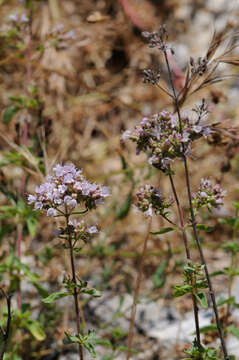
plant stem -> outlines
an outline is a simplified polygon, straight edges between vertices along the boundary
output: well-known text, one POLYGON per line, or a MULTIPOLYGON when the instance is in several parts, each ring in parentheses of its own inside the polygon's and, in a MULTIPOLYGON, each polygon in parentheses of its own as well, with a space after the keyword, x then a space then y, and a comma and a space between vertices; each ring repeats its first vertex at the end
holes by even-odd
POLYGON ((146 234, 144 239, 143 248, 139 264, 138 270, 138 274, 136 282, 136 286, 134 295, 133 304, 131 312, 130 327, 128 335, 127 344, 126 360, 129 360, 131 355, 131 347, 133 339, 134 331, 134 326, 136 313, 136 309, 138 301, 139 294, 141 283, 143 270, 143 266, 145 258, 147 248, 147 244, 149 237, 152 220, 152 218, 150 218, 148 224, 146 234))
MULTIPOLYGON (((17 245, 16 243, 17 249, 17 256, 20 262, 21 258, 21 246, 23 231, 23 227, 22 223, 19 222, 17 225, 17 245)), ((17 307, 19 311, 21 308, 21 282, 20 273, 21 273, 20 269, 18 273, 19 277, 19 282, 17 292, 17 307)))
MULTIPOLYGON (((72 281, 75 286, 74 285, 74 290, 73 294, 75 307, 76 321, 77 333, 79 334, 81 333, 80 324, 80 314, 78 300, 78 294, 76 284, 77 284, 76 277, 75 265, 74 258, 72 242, 72 238, 69 226, 69 216, 70 215, 66 214, 66 223, 68 235, 68 240, 70 253, 70 257, 72 274, 72 281)), ((82 346, 79 342, 79 356, 80 360, 83 360, 83 351, 82 346)))
MULTIPOLYGON (((221 345, 224 357, 224 360, 229 360, 229 359, 223 335, 222 329, 219 318, 218 311, 216 303, 215 295, 209 273, 207 265, 205 259, 198 234, 197 228, 197 224, 194 213, 192 202, 191 188, 188 168, 186 155, 184 149, 184 143, 182 143, 183 150, 182 152, 182 156, 184 164, 187 191, 191 217, 193 230, 194 235, 199 252, 202 266, 204 266, 206 278, 208 283, 209 291, 210 296, 212 301, 219 337, 220 337, 221 345)), ((167 52, 166 50, 163 51, 169 77, 170 82, 174 97, 174 103, 178 117, 181 135, 183 131, 182 126, 182 121, 181 116, 180 109, 173 80, 172 72, 169 64, 167 52)))
POLYGON ((6 328, 5 330, 1 329, 2 335, 2 347, 0 351, 0 360, 3 360, 4 354, 5 353, 7 349, 7 345, 10 332, 11 318, 11 296, 7 295, 3 289, 0 289, 0 290, 5 298, 7 303, 7 323, 6 328))
MULTIPOLYGON (((185 231, 182 210, 176 190, 173 179, 173 177, 169 167, 169 177, 172 189, 176 203, 177 206, 179 219, 185 248, 188 265, 191 261, 191 257, 190 250, 188 243, 187 236, 185 231)), ((197 343, 198 347, 201 347, 200 330, 198 313, 198 309, 196 296, 192 292, 191 294, 192 298, 194 314, 196 333, 197 343)), ((190 279, 191 285, 193 285, 193 278, 191 274, 190 279)))

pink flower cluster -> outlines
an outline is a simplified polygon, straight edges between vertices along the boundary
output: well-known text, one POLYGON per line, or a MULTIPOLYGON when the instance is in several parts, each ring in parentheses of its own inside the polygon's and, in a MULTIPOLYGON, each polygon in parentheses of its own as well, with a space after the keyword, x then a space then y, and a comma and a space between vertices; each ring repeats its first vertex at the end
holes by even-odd
POLYGON ((165 209, 169 208, 172 204, 172 200, 167 201, 164 199, 160 190, 148 184, 147 184, 143 186, 142 186, 136 195, 136 208, 141 211, 142 211, 145 216, 152 216, 154 211, 156 215, 161 215, 165 217, 166 216, 165 209))
POLYGON ((95 183, 91 183, 86 180, 82 174, 82 170, 77 169, 74 164, 71 163, 67 165, 63 165, 57 164, 53 169, 53 174, 46 177, 46 182, 45 182, 35 189, 35 195, 28 195, 28 204, 34 204, 34 210, 38 209, 46 211, 47 216, 50 216, 54 217, 60 213, 71 214, 74 209, 79 205, 84 205, 86 209, 91 209, 96 208, 97 205, 103 202, 104 198, 109 197, 109 191, 107 187, 103 187, 95 183))
POLYGON ((176 115, 163 110, 160 114, 156 114, 150 117, 145 117, 141 120, 140 125, 135 127, 133 131, 126 130, 122 137, 123 142, 128 138, 136 143, 137 145, 136 153, 138 154, 142 151, 151 151, 151 156, 149 159, 149 163, 159 169, 164 171, 170 163, 173 160, 178 157, 182 157, 183 152, 188 155, 191 151, 191 143, 195 140, 203 136, 206 137, 211 133, 210 125, 203 125, 197 122, 192 123, 186 115, 182 119, 182 135, 181 133, 179 123, 176 115))
POLYGON ((182 133, 181 133, 178 119, 176 115, 163 110, 161 113, 148 117, 144 117, 140 123, 140 125, 135 127, 133 131, 128 130, 123 134, 122 139, 124 141, 128 138, 137 144, 136 154, 142 151, 151 152, 151 156, 148 162, 160 170, 165 171, 172 160, 182 157, 182 154, 190 154, 191 150, 191 145, 193 141, 201 137, 206 137, 211 133, 211 129, 209 125, 202 125, 199 121, 193 122, 190 121, 188 116, 182 117, 182 133))
POLYGON ((200 185, 197 192, 192 194, 193 200, 193 205, 198 209, 204 206, 207 206, 209 210, 213 207, 218 207, 222 205, 223 205, 223 199, 226 195, 226 191, 223 191, 220 185, 218 184, 213 185, 211 180, 202 178, 200 182, 200 185))

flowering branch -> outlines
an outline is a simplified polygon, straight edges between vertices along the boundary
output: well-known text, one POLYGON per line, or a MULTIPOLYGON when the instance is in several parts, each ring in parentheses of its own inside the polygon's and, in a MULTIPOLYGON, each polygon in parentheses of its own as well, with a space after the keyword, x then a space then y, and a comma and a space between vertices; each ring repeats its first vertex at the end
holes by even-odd
POLYGON ((80 311, 78 302, 80 293, 83 293, 98 297, 100 293, 96 290, 87 288, 87 283, 80 279, 76 272, 74 257, 74 251, 79 252, 82 247, 75 247, 79 240, 84 243, 90 242, 91 238, 98 230, 96 226, 87 227, 83 221, 79 222, 71 215, 82 215, 91 210, 96 208, 109 194, 108 188, 87 181, 82 174, 82 170, 77 169, 73 164, 63 165, 58 164, 53 169, 53 173, 47 177, 45 182, 35 189, 35 195, 28 195, 28 202, 34 205, 34 209, 44 211, 48 217, 57 217, 61 216, 65 217, 65 227, 58 230, 58 237, 64 241, 63 247, 69 251, 71 266, 71 277, 67 277, 63 282, 68 292, 62 293, 54 293, 42 300, 47 304, 62 297, 72 295, 74 299, 77 334, 74 336, 66 332, 66 343, 77 343, 79 348, 79 359, 83 360, 83 346, 95 355, 93 345, 89 347, 89 341, 92 337, 92 331, 87 336, 81 331, 80 322, 80 311), (78 211, 73 211, 78 207, 83 205, 86 210, 78 211))

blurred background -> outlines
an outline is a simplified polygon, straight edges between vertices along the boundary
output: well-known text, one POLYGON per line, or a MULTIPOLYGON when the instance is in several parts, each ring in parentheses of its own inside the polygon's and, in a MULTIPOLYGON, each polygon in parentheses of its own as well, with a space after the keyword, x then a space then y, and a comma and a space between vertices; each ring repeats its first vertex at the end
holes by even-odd
MULTIPOLYGON (((126 343, 132 299, 142 245, 148 221, 131 208, 137 188, 146 182, 158 186, 166 196, 171 195, 169 179, 149 165, 144 154, 136 156, 134 144, 122 144, 120 138, 125 130, 132 129, 143 117, 165 109, 172 110, 170 99, 158 88, 142 82, 143 69, 160 69, 162 79, 168 84, 167 73, 160 52, 149 48, 141 32, 157 30, 162 23, 167 25, 169 40, 175 52, 170 58, 177 89, 182 89, 189 58, 205 56, 214 32, 222 33, 226 30, 234 34, 238 33, 239 7, 238 0, 112 0, 57 0, 33 1, 32 11, 24 1, 0 0, 1 23, 0 28, 0 107, 3 120, 0 125, 1 206, 9 205, 9 193, 24 197, 42 182, 41 172, 47 174, 54 163, 72 161, 90 179, 110 187, 111 196, 104 205, 88 217, 89 221, 98 223, 101 234, 83 249, 83 254, 77 258, 77 267, 80 275, 103 292, 102 297, 94 300, 82 299, 87 328, 93 327, 99 337, 110 341, 110 346, 98 346, 98 360, 125 359, 123 347, 126 343), (19 105, 22 111, 12 109, 6 118, 6 109, 19 105), (20 150, 22 146, 27 146, 29 153, 20 150), (33 102, 25 106, 26 97, 33 102)), ((150 236, 143 272, 141 291, 141 302, 138 309, 133 347, 136 351, 132 359, 182 359, 184 346, 192 339, 193 328, 190 297, 172 299, 172 286, 180 282, 185 257, 181 234, 150 236)), ((209 176, 221 183, 227 194, 224 207, 210 214, 202 214, 203 221, 214 230, 201 235, 211 272, 229 264, 230 260, 220 246, 232 238, 232 230, 221 225, 219 220, 234 216, 233 201, 239 201, 238 113, 238 70, 233 65, 223 64, 218 71, 233 76, 198 93, 185 103, 183 110, 190 111, 204 97, 209 105, 211 122, 218 123, 219 133, 208 141, 199 141, 189 162, 193 189, 197 188, 201 178, 209 176)), ((26 335, 18 350, 18 357, 8 359, 77 359, 74 348, 63 346, 64 328, 74 328, 71 300, 59 301, 55 308, 47 308, 42 304, 34 286, 26 279, 22 279, 22 297, 30 303, 34 317, 40 319, 48 336, 41 342, 26 335)), ((39 275, 41 284, 49 290, 60 288, 68 260, 53 233, 54 221, 40 215, 31 234, 23 225, 22 262, 39 275)), ((2 226, 0 248, 1 262, 5 263, 9 254, 15 251, 18 225, 17 217, 7 218, 1 216, 2 226)), ((184 208, 188 209, 182 162, 174 164, 176 186, 184 208)), ((220 295, 228 284, 224 276, 213 279, 216 291, 220 295)), ((11 281, 11 275, 2 271, 0 281, 7 288, 11 281)), ((165 225, 161 219, 154 217, 151 231, 165 225)), ((232 353, 238 356, 239 340, 232 341, 232 353)), ((204 315, 206 324, 212 313, 208 309, 204 315)), ((204 341, 210 344, 216 339, 209 335, 204 341)), ((197 254, 193 247, 193 256, 197 261, 197 254)), ((238 56, 238 49, 234 48, 234 56, 238 56)), ((177 221, 176 211, 171 215, 177 221)))

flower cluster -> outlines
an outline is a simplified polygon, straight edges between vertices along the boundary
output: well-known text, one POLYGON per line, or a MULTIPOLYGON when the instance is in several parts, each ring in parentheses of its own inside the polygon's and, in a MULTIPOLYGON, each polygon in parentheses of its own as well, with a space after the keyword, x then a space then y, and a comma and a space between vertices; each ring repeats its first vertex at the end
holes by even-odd
POLYGON ((27 17, 25 13, 24 13, 20 16, 19 14, 15 13, 8 15, 8 19, 14 23, 15 24, 25 24, 29 22, 29 18, 27 17))
POLYGON ((209 210, 213 207, 218 207, 222 205, 223 205, 223 199, 226 195, 226 191, 223 191, 220 185, 218 184, 213 185, 211 180, 207 179, 201 179, 200 184, 200 185, 197 192, 192 194, 193 200, 193 205, 198 209, 204 206, 207 206, 209 210))
POLYGON ((53 174, 46 177, 46 182, 45 182, 35 189, 35 195, 28 195, 28 204, 34 204, 34 209, 44 210, 48 216, 52 216, 53 217, 59 214, 66 214, 70 215, 75 208, 79 205, 85 205, 86 210, 95 208, 98 204, 102 203, 104 198, 109 196, 109 192, 107 187, 103 187, 95 183, 91 183, 86 180, 82 174, 82 170, 77 169, 72 163, 64 166, 57 164, 53 169, 53 174))
POLYGON ((50 42, 46 42, 45 46, 53 46, 55 49, 60 50, 67 49, 72 41, 76 39, 76 35, 75 30, 72 30, 66 31, 63 24, 59 24, 53 28, 49 33, 49 38, 50 42))
POLYGON ((148 117, 144 117, 138 126, 132 131, 127 130, 122 137, 123 142, 128 138, 137 143, 136 154, 140 153, 140 151, 151 151, 151 156, 148 162, 160 170, 165 171, 172 160, 178 157, 182 157, 182 154, 190 154, 191 150, 191 143, 202 136, 207 137, 212 131, 210 126, 203 123, 202 119, 195 121, 191 121, 188 116, 182 116, 181 123, 181 128, 176 115, 163 110, 161 113, 148 117))
POLYGON ((98 233, 98 229, 95 225, 91 226, 89 226, 85 225, 84 221, 80 221, 79 223, 76 219, 73 219, 68 221, 68 223, 70 231, 72 234, 74 239, 77 240, 82 240, 86 243, 89 241, 94 234, 98 233))
POLYGON ((167 212, 165 214, 165 209, 169 208, 172 204, 172 200, 167 201, 164 199, 160 190, 148 184, 147 184, 143 186, 142 186, 136 195, 137 200, 135 205, 138 210, 142 211, 145 216, 152 216, 154 211, 156 215, 160 215, 166 218, 167 212))

